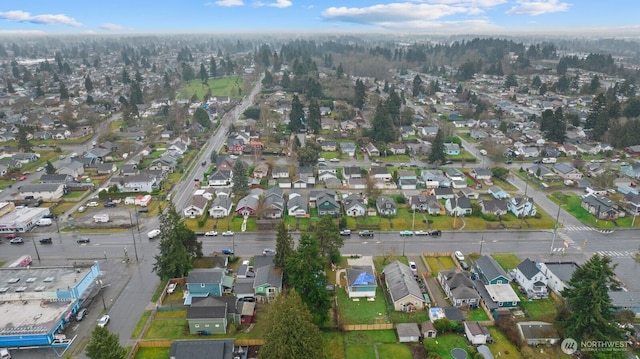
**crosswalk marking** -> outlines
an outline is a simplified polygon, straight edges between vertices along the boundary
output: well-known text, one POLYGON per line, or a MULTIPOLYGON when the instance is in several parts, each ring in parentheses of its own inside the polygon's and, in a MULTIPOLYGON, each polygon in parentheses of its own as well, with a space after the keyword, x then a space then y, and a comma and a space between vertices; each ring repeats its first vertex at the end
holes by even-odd
POLYGON ((561 228, 568 232, 583 231, 590 231, 595 230, 591 227, 587 226, 566 226, 561 228))
POLYGON ((597 254, 601 256, 615 257, 622 258, 630 258, 634 256, 634 253, 633 253, 629 251, 598 251, 597 254))

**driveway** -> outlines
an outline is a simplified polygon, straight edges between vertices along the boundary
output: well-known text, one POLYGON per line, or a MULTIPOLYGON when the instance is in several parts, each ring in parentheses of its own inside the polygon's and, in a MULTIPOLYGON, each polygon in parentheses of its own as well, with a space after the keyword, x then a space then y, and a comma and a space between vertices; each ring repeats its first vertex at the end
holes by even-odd
POLYGON ((435 274, 427 278, 425 275, 429 271, 422 256, 417 256, 407 256, 408 260, 415 262, 418 269, 418 271, 425 282, 428 288, 431 299, 431 307, 437 307, 448 306, 450 305, 445 295, 435 277, 437 274, 437 270, 434 269, 435 274))

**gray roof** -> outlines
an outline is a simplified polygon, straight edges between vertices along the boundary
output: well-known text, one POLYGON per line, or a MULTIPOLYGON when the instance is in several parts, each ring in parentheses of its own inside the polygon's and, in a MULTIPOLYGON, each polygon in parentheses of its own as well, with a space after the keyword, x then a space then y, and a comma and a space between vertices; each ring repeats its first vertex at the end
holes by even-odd
POLYGON ((640 291, 610 291, 609 295, 611 299, 611 302, 614 307, 629 308, 640 308, 640 291))
POLYGON ((301 208, 302 209, 306 212, 308 209, 308 204, 307 199, 305 196, 299 195, 301 196, 293 196, 295 197, 289 199, 287 203, 287 208, 290 209, 297 207, 301 208))
POLYGON ((188 359, 208 357, 224 359, 233 359, 234 343, 234 339, 216 339, 214 340, 177 340, 171 343, 169 356, 173 359, 188 359))
POLYGON ((386 266, 383 271, 385 275, 385 281, 393 302, 394 302, 410 295, 418 299, 423 300, 422 292, 412 273, 411 269, 406 265, 398 261, 394 261, 386 266))
POLYGON ((420 330, 417 323, 400 323, 396 324, 396 330, 398 337, 419 337, 421 334, 420 330))
POLYGON ((507 211, 508 207, 507 206, 507 202, 504 200, 483 200, 481 204, 485 211, 495 212, 496 210, 507 211))
POLYGON ((490 281, 494 280, 500 276, 509 279, 506 273, 492 257, 485 255, 477 260, 474 264, 474 268, 477 272, 481 273, 490 281))
POLYGON ((558 333, 553 324, 544 322, 536 321, 530 321, 528 322, 521 322, 517 324, 521 332, 524 339, 559 339, 560 337, 558 333))
POLYGON ((572 262, 558 262, 556 263, 545 263, 546 268, 557 277, 562 281, 566 283, 570 280, 573 274, 579 267, 576 263, 572 262))
POLYGON ((528 279, 532 279, 536 274, 540 272, 540 270, 536 264, 536 263, 532 261, 528 258, 527 258, 521 262, 518 266, 518 270, 528 279))
POLYGON ((224 275, 223 269, 219 268, 211 268, 209 269, 193 269, 189 274, 187 278, 187 283, 221 283, 224 275))
POLYGON ((57 183, 47 183, 43 184, 23 184, 19 190, 20 193, 33 192, 54 192, 58 190, 60 186, 64 186, 63 184, 57 183))
POLYGON ((231 208, 232 202, 233 204, 232 199, 228 196, 217 196, 213 201, 211 207, 221 207, 227 209, 231 208))
POLYGON ((271 264, 271 265, 261 267, 256 269, 256 274, 254 280, 254 288, 266 284, 271 285, 269 286, 280 288, 282 285, 282 272, 278 269, 276 269, 275 265, 271 264))
MULTIPOLYGON (((353 284, 360 274, 364 273, 368 273, 374 276, 375 279, 375 275, 372 268, 367 266, 354 266, 346 269, 346 276, 348 285, 353 285, 353 284)), ((370 284, 376 284, 375 280, 370 284)))
POLYGON ((556 163, 553 167, 555 171, 565 174, 577 171, 577 169, 565 163, 561 162, 560 163, 556 163))
MULTIPOLYGON (((192 299, 191 306, 187 308, 187 319, 221 318, 225 318, 227 313, 228 305, 225 301, 218 300, 222 298, 206 297, 194 297, 192 299)), ((230 297, 234 299, 236 297, 230 297)))

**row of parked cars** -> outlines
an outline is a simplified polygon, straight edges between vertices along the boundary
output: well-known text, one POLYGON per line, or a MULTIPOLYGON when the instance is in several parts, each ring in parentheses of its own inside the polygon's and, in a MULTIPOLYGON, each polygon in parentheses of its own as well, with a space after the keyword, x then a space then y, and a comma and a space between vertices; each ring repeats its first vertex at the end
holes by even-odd
MULTIPOLYGON (((442 234, 441 230, 435 230, 421 231, 423 230, 413 231, 408 230, 404 231, 399 231, 400 236, 414 236, 412 235, 421 236, 439 236, 442 234)), ((374 231, 370 230, 363 230, 358 232, 359 237, 374 237, 374 231)), ((349 229, 343 229, 339 231, 341 236, 350 236, 353 232, 349 229)))

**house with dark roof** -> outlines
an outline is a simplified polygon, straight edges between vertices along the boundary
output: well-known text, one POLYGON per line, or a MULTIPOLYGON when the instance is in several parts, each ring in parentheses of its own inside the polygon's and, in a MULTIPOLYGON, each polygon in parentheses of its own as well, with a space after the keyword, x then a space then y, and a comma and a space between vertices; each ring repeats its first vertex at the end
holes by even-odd
POLYGON ((259 207, 260 198, 264 191, 259 188, 253 188, 249 194, 239 200, 236 206, 236 210, 235 211, 238 215, 243 216, 253 217, 257 215, 258 205, 259 207))
POLYGON ((434 215, 444 214, 444 209, 438 200, 435 195, 415 195, 410 197, 410 202, 409 200, 411 210, 417 210, 415 211, 425 212, 429 214, 434 215))
POLYGON ((472 211, 472 208, 470 199, 465 197, 456 197, 452 199, 447 199, 445 202, 445 207, 449 215, 454 216, 460 216, 471 215, 472 211))
POLYGON ((504 270, 496 261, 493 257, 485 255, 481 257, 473 263, 472 267, 472 271, 476 273, 481 280, 486 284, 507 284, 510 282, 510 278, 504 270))
POLYGON ((285 202, 283 196, 283 190, 279 187, 275 186, 270 188, 264 192, 264 201, 262 207, 262 216, 265 218, 275 219, 283 217, 285 209, 285 202))
POLYGON ((190 334, 226 334, 226 330, 229 322, 230 311, 235 312, 235 306, 236 298, 233 296, 225 297, 199 297, 193 298, 191 304, 187 309, 187 321, 190 334), (232 305, 226 299, 231 299, 232 305))
POLYGON ((287 210, 289 216, 303 218, 309 213, 307 196, 297 192, 290 192, 287 204, 287 210))
POLYGON ((31 196, 31 198, 40 199, 44 201, 52 201, 60 199, 64 194, 66 189, 66 185, 58 183, 44 184, 32 184, 28 183, 20 186, 18 192, 21 198, 25 198, 31 196))
POLYGON ((466 306, 473 308, 477 308, 480 303, 480 296, 475 289, 472 281, 468 273, 453 268, 452 270, 440 271, 437 278, 441 286, 455 307, 466 306))
POLYGON ((438 200, 447 199, 451 199, 455 198, 455 194, 453 190, 454 189, 449 188, 437 187, 439 188, 434 188, 431 192, 438 200))
POLYGON ((425 299, 419 286, 415 279, 411 269, 406 265, 398 261, 395 261, 384 267, 383 272, 385 284, 395 310, 405 312, 413 312, 424 308, 425 299))
POLYGON ((547 262, 545 263, 540 263, 540 268, 542 272, 548 279, 547 285, 554 293, 560 296, 562 291, 566 288, 573 274, 579 267, 575 262, 547 262))
POLYGON ((552 323, 549 323, 537 321, 529 321, 527 322, 518 322, 517 325, 520 338, 529 345, 533 346, 546 345, 554 345, 560 342, 560 336, 552 323))
POLYGON ((185 300, 185 305, 190 305, 193 297, 220 297, 225 293, 230 292, 233 286, 233 277, 227 276, 223 268, 215 267, 217 268, 197 269, 193 269, 187 277, 186 284, 188 294, 185 300))
POLYGON ((353 266, 346 269, 346 275, 347 285, 346 290, 349 298, 359 298, 363 297, 370 298, 375 298, 377 287, 377 283, 374 270, 371 266, 353 266))
POLYGON ((169 358, 172 359, 188 359, 205 358, 228 359, 247 359, 248 350, 247 346, 243 348, 234 346, 234 339, 213 339, 211 340, 177 340, 172 342, 170 347, 169 358))
POLYGON ((614 219, 625 216, 625 212, 620 210, 617 204, 608 198, 606 197, 597 195, 593 193, 582 196, 581 205, 580 206, 599 219, 614 219))
POLYGON ((183 210, 183 215, 188 218, 198 218, 203 215, 207 205, 208 201, 205 197, 198 195, 193 195, 183 210))
POLYGON ((146 192, 150 193, 159 187, 159 182, 156 177, 151 175, 147 172, 143 172, 135 176, 117 177, 112 177, 111 183, 116 185, 121 192, 146 192))
POLYGON ((366 204, 364 200, 360 195, 356 194, 351 194, 343 198, 342 202, 346 216, 353 217, 361 217, 365 215, 367 210, 366 204))
POLYGON ((210 176, 209 174, 208 180, 209 186, 218 187, 226 187, 230 185, 232 180, 232 171, 228 170, 215 170, 210 176))
POLYGON ((507 214, 508 212, 507 202, 504 200, 483 200, 479 202, 481 210, 483 214, 492 214, 496 216, 501 216, 507 214))
POLYGON ((491 169, 485 168, 473 168, 469 173, 469 175, 479 181, 490 180, 493 175, 491 169))
POLYGON ((611 303, 613 307, 617 310, 629 310, 634 313, 636 318, 640 318, 640 291, 624 291, 610 291, 609 296, 611 299, 611 303))
POLYGON ((397 206, 395 202, 391 197, 385 196, 381 196, 376 199, 376 209, 380 215, 391 216, 395 216, 397 213, 397 206))
POLYGON ((335 191, 320 190, 316 192, 312 191, 311 194, 310 201, 314 201, 316 207, 318 211, 319 216, 330 215, 337 217, 340 213, 340 206, 336 199, 336 195, 335 191), (312 200, 313 197, 316 200, 312 200))
POLYGON ((218 194, 211 204, 209 210, 209 216, 216 218, 223 218, 229 216, 230 213, 233 206, 233 202, 231 198, 227 195, 218 194))
POLYGON ((583 175, 579 170, 568 164, 563 162, 559 162, 554 165, 552 169, 556 174, 564 180, 577 180, 582 179, 583 175))
POLYGON ((282 271, 273 265, 273 255, 265 254, 263 256, 254 256, 254 270, 255 274, 253 287, 256 300, 262 303, 268 303, 275 299, 282 289, 282 271))
POLYGON ((515 274, 515 278, 518 283, 526 292, 528 297, 534 299, 544 298, 548 297, 548 293, 547 284, 548 280, 541 270, 537 263, 527 258, 516 267, 515 274))
POLYGON ((362 171, 360 167, 354 166, 350 166, 348 167, 344 167, 343 170, 343 177, 347 180, 351 179, 352 178, 362 178, 362 171))
POLYGON ((525 217, 531 217, 537 215, 537 210, 535 206, 533 198, 529 197, 513 197, 507 202, 507 206, 510 212, 518 218, 525 217))
POLYGON ((558 175, 556 173, 545 166, 540 164, 533 164, 533 165, 526 169, 530 176, 531 175, 541 180, 548 180, 556 178, 558 178, 558 175))
POLYGON ((71 175, 63 174, 43 174, 40 178, 39 183, 44 184, 65 184, 69 182, 73 181, 73 177, 71 175))

